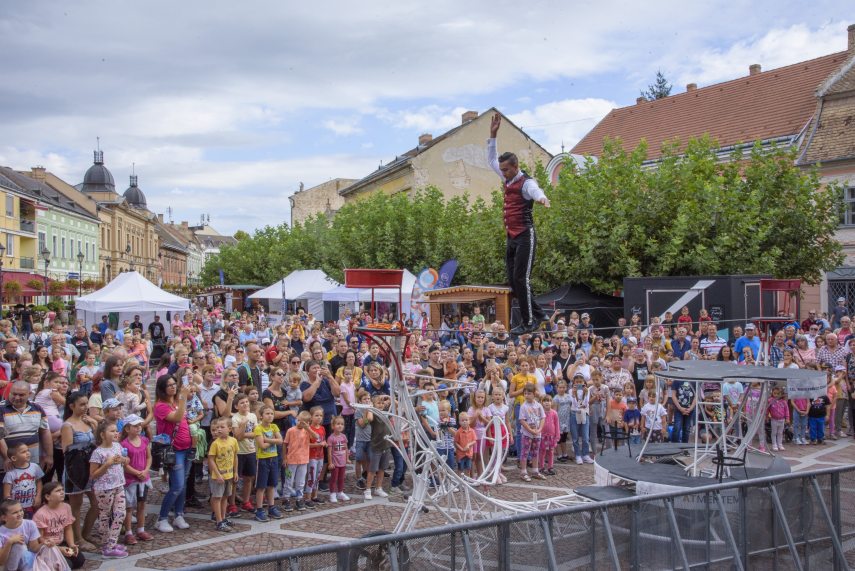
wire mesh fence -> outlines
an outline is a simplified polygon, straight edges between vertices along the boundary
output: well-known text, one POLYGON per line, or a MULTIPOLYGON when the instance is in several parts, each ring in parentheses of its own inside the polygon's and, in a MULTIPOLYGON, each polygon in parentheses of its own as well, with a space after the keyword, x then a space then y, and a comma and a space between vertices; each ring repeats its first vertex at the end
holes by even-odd
POLYGON ((577 570, 740 569, 850 569, 855 561, 855 466, 696 488, 692 490, 584 504, 571 507, 398 534, 377 535, 348 542, 322 545, 188 567, 187 571, 253 570, 268 571, 302 570, 371 571, 501 571, 543 569, 577 570))

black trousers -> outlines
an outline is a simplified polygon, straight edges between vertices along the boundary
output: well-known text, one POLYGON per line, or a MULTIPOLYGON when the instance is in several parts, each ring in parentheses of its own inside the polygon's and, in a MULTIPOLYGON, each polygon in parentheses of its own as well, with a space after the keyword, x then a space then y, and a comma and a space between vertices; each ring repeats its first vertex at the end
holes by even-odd
POLYGON ((518 303, 521 314, 523 324, 535 323, 545 319, 545 314, 535 300, 531 289, 530 278, 535 256, 536 244, 536 237, 534 228, 530 228, 514 238, 507 236, 506 255, 506 269, 508 282, 518 303))

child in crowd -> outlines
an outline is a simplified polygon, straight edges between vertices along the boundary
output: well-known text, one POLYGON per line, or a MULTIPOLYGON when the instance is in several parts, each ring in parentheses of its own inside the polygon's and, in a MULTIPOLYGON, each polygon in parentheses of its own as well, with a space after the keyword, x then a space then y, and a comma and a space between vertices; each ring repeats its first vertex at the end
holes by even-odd
MULTIPOLYGON (((371 428, 370 417, 366 416, 371 412, 364 408, 357 408, 354 414, 355 423, 354 442, 354 450, 356 485, 357 489, 365 490, 366 484, 365 478, 368 468, 371 437, 371 428)), ((371 406, 371 395, 364 389, 360 388, 357 393, 357 397, 360 404, 366 406, 371 406)))
MULTIPOLYGON (((366 481, 366 489, 363 496, 367 500, 371 500, 373 496, 384 498, 389 497, 382 487, 384 475, 384 471, 387 467, 391 458, 390 444, 385 437, 390 434, 389 428, 382 419, 369 412, 371 425, 371 445, 369 457, 369 469, 366 481)), ((372 400, 374 408, 384 412, 390 408, 391 400, 389 396, 382 393, 377 393, 372 400)))
POLYGON ((474 473, 479 474, 483 471, 483 454, 485 451, 485 434, 488 423, 490 422, 491 416, 488 406, 486 393, 482 388, 475 391, 471 406, 468 411, 468 415, 473 426, 476 438, 476 443, 473 450, 472 467, 474 473))
MULTIPOLYGON (((594 385, 586 389, 584 376, 580 373, 575 373, 573 380, 573 388, 570 394, 571 401, 570 420, 570 432, 576 465, 594 462, 591 453, 595 446, 596 439, 592 443, 590 437, 596 438, 596 431, 589 428, 589 424, 593 418, 591 412, 594 408, 589 401, 594 394, 600 399, 604 396, 598 392, 600 388, 608 394, 608 388, 604 385, 594 385)), ((601 408, 599 401, 596 408, 601 408)), ((594 382, 601 382, 601 379, 594 382)))
POLYGON ((553 407, 553 398, 549 395, 545 395, 541 397, 540 401, 545 413, 543 428, 541 434, 541 447, 539 452, 540 464, 540 472, 546 475, 555 475, 554 468, 554 451, 557 445, 560 435, 560 429, 557 411, 553 407))
POLYGON ((125 545, 135 545, 139 541, 151 541, 154 537, 145 531, 146 500, 148 492, 152 487, 149 471, 151 467, 152 459, 148 438, 143 435, 143 426, 144 420, 136 414, 130 414, 124 420, 121 444, 128 461, 124 468, 124 492, 126 504, 125 529, 125 545), (137 532, 134 536, 132 522, 135 514, 137 522, 137 532))
MULTIPOLYGON (((487 454, 491 456, 492 450, 496 444, 500 444, 506 455, 510 447, 514 445, 513 427, 510 417, 510 407, 505 401, 505 391, 501 388, 495 388, 492 393, 492 401, 488 409, 491 418, 496 418, 500 419, 498 423, 492 422, 485 433, 485 437, 487 441, 487 454), (497 425, 499 426, 498 431, 492 428, 497 425)), ((507 483, 507 479, 502 472, 501 466, 498 478, 498 484, 507 483)))
POLYGON ((9 571, 27 571, 33 568, 36 553, 41 546, 40 535, 37 524, 24 518, 24 508, 14 499, 4 499, 0 504, 0 515, 3 521, 3 525, 0 529, 0 542, 3 546, 0 550, 0 563, 4 563, 4 570, 9 571))
POLYGON ((301 411, 298 415, 296 424, 287 431, 284 442, 286 451, 286 497, 283 502, 284 512, 291 512, 294 508, 291 503, 293 497, 296 501, 296 511, 304 511, 307 507, 303 499, 303 492, 305 485, 310 452, 309 446, 315 435, 310 426, 312 415, 307 411, 301 411))
POLYGON ((466 412, 461 412, 458 418, 459 428, 454 435, 455 458, 457 466, 457 470, 458 474, 472 477, 472 461, 477 440, 475 432, 470 425, 470 415, 466 412))
POLYGON ((95 351, 90 350, 86 352, 85 361, 78 371, 76 379, 80 391, 88 395, 92 393, 92 379, 99 370, 98 366, 96 364, 96 358, 97 356, 95 351))
POLYGON ((302 383, 302 375, 298 372, 292 372, 289 376, 289 385, 285 391, 286 403, 290 408, 295 419, 299 415, 303 403, 302 398, 302 392, 299 385, 302 383))
POLYGON ((568 386, 566 381, 562 380, 557 383, 556 388, 557 394, 553 397, 553 401, 558 417, 560 434, 557 446, 558 452, 557 461, 562 463, 570 461, 567 442, 570 430, 572 399, 568 391, 568 386))
POLYGON ((825 424, 829 415, 830 398, 826 395, 822 395, 811 400, 808 412, 808 421, 810 440, 810 444, 815 445, 820 445, 824 444, 825 434, 825 424))
POLYGON ((254 512, 254 507, 250 501, 250 497, 256 474, 257 467, 254 430, 258 423, 256 415, 250 411, 250 402, 247 394, 239 394, 235 399, 237 411, 232 417, 232 427, 234 436, 238 443, 238 474, 243 486, 239 500, 237 496, 237 490, 234 491, 234 498, 232 503, 247 512, 254 512))
POLYGON ((355 433, 354 420, 355 410, 352 405, 356 402, 356 388, 353 381, 353 370, 345 368, 342 373, 343 379, 340 385, 340 393, 339 404, 341 408, 341 416, 344 422, 344 435, 346 436, 349 448, 353 446, 355 433))
POLYGON ((626 428, 623 421, 624 415, 627 409, 627 404, 623 399, 623 392, 620 388, 614 391, 613 398, 608 403, 608 407, 606 415, 606 422, 609 427, 609 434, 614 437, 619 437, 624 434, 626 428))
POLYGON ((275 505, 274 491, 278 485, 279 467, 280 462, 277 449, 283 442, 278 426, 274 423, 274 407, 267 405, 262 405, 260 409, 261 417, 261 422, 254 428, 253 433, 255 438, 257 465, 255 486, 256 490, 256 505, 255 520, 262 522, 268 521, 268 517, 275 519, 280 519, 284 517, 275 505), (266 513, 263 507, 266 496, 268 508, 266 513))
POLYGON ((655 394, 648 393, 648 400, 640 410, 641 420, 641 429, 643 438, 647 441, 657 443, 667 440, 667 412, 664 406, 657 401, 655 394))
POLYGON ((310 429, 314 433, 314 437, 310 443, 310 453, 307 474, 305 494, 309 496, 306 502, 306 507, 312 508, 315 504, 324 503, 318 496, 319 488, 319 482, 322 474, 325 452, 327 446, 325 429, 322 424, 323 422, 324 412, 322 407, 316 406, 309 411, 311 415, 311 420, 310 429))
POLYGON ((439 422, 436 432, 436 446, 438 454, 445 459, 449 468, 456 470, 454 439, 456 431, 457 424, 454 418, 451 414, 451 405, 446 399, 439 402, 439 422))
POLYGON ((70 505, 65 502, 65 494, 61 483, 53 481, 45 484, 42 493, 42 506, 33 517, 33 521, 36 525, 41 535, 42 544, 48 546, 57 546, 71 569, 79 569, 85 564, 85 558, 75 543, 72 527, 74 519, 70 505))
POLYGON ((786 398, 784 398, 782 387, 776 386, 772 388, 771 397, 767 405, 767 414, 770 421, 771 440, 772 442, 771 447, 772 451, 784 451, 783 441, 785 424, 789 421, 789 404, 786 398))
POLYGON ((793 437, 793 441, 798 445, 807 445, 808 420, 808 411, 810 404, 809 399, 803 398, 791 399, 792 409, 793 437))
POLYGON ((102 421, 95 432, 97 447, 90 458, 90 478, 98 505, 99 514, 96 526, 102 542, 101 554, 106 558, 125 558, 128 554, 125 547, 117 542, 125 516, 126 508, 124 489, 125 480, 123 467, 128 463, 129 459, 123 455, 123 449, 119 442, 119 432, 115 423, 110 421, 102 421))
POLYGON ((624 412, 623 419, 624 424, 629 435, 631 444, 640 444, 640 422, 641 415, 640 411, 637 407, 637 400, 633 397, 627 398, 627 410, 624 412))
POLYGON ((235 485, 238 466, 237 454, 238 450, 238 441, 229 434, 229 420, 225 417, 220 417, 213 420, 211 424, 211 431, 214 438, 208 450, 210 485, 211 497, 210 501, 216 524, 217 531, 224 532, 232 531, 231 523, 226 517, 229 499, 232 495, 232 489, 235 485))
MULTIPOLYGON (((599 439, 600 443, 605 435, 604 422, 607 405, 610 395, 609 389, 603 382, 603 377, 601 371, 594 371, 591 375, 591 385, 588 389, 588 400, 590 416, 588 420, 589 438, 592 453, 591 458, 595 457, 594 450, 599 439)), ((576 383, 577 379, 575 377, 572 382, 576 383)), ((584 384, 584 377, 582 381, 584 384)))
POLYGON ((332 419, 331 425, 333 433, 327 438, 327 461, 330 469, 329 490, 330 503, 336 503, 339 501, 348 501, 350 498, 344 493, 345 471, 346 473, 348 450, 348 438, 344 433, 346 425, 345 419, 341 416, 337 416, 332 419))
POLYGON ((522 391, 524 400, 519 410, 519 419, 521 428, 520 463, 521 478, 528 483, 533 477, 539 479, 547 479, 539 470, 541 438, 545 414, 543 407, 536 399, 536 385, 532 383, 527 383, 522 391), (529 476, 527 469, 528 459, 532 460, 533 475, 529 476))
POLYGON ((44 473, 38 464, 31 462, 31 453, 28 444, 21 442, 9 448, 9 457, 11 461, 11 468, 6 473, 3 479, 3 498, 8 498, 14 500, 20 504, 24 511, 25 519, 31 519, 35 510, 40 507, 42 495, 42 479, 44 473))
MULTIPOLYGON (((64 407, 66 398, 64 393, 59 390, 58 381, 64 377, 52 372, 47 372, 37 386, 37 392, 34 402, 43 408, 48 424, 48 428, 51 433, 57 433, 61 428, 63 422, 60 414, 59 407, 64 407)), ((31 370, 32 368, 27 368, 25 374, 31 370)))
MULTIPOLYGON (((766 411, 760 410, 761 386, 759 382, 752 383, 747 391, 745 407, 745 417, 749 423, 758 415, 766 416, 766 411)), ((765 429, 757 430, 758 450, 761 452, 766 452, 765 439, 765 429)), ((747 444, 751 445, 751 441, 747 444)))
POLYGON ((67 378, 69 370, 69 362, 66 358, 66 351, 60 346, 56 346, 52 348, 51 358, 52 358, 51 370, 56 373, 67 378))

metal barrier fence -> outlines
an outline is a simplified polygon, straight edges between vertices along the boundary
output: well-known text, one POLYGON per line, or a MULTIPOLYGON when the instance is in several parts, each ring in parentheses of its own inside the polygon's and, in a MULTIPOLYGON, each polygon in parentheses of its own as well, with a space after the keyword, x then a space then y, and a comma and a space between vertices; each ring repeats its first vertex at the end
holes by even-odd
POLYGON ((392 571, 582 569, 644 570, 673 569, 744 569, 846 570, 855 565, 855 466, 850 466, 697 488, 692 490, 584 504, 556 510, 421 530, 395 535, 390 534, 192 566, 185 571, 250 570, 256 571, 337 570, 388 570, 392 571))

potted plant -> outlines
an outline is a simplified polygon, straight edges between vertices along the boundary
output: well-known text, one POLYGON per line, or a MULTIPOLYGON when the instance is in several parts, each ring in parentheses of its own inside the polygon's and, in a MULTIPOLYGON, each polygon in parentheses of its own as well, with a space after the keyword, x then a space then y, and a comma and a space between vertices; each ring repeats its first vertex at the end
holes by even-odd
POLYGON ((9 281, 4 283, 2 295, 8 296, 10 302, 22 292, 22 286, 18 281, 9 281))
POLYGON ((39 279, 31 279, 25 284, 30 288, 37 291, 43 291, 44 285, 44 281, 39 279))

